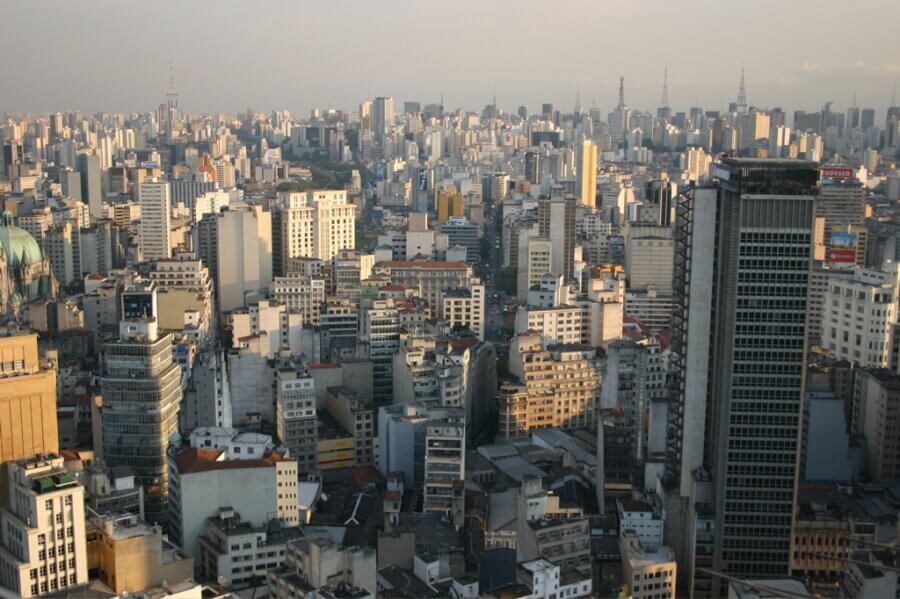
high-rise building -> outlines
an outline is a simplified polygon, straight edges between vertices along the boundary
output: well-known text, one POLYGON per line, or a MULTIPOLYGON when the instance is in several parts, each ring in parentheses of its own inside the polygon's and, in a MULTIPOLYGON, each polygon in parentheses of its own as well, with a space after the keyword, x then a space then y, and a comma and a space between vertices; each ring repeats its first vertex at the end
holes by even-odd
POLYGON ((314 190, 316 191, 283 193, 280 198, 282 204, 278 216, 278 222, 282 268, 291 258, 302 257, 330 260, 342 250, 355 248, 355 205, 347 202, 346 191, 314 190))
POLYGON ((2 530, 0 545, 0 586, 10 590, 17 597, 32 597, 52 594, 88 582, 88 560, 86 547, 84 489, 63 466, 63 458, 52 454, 42 454, 34 457, 4 464, 10 484, 8 497, 4 498, 8 506, 0 511, 0 523, 2 530))
POLYGON ((450 514, 453 522, 457 527, 461 525, 464 511, 464 501, 463 484, 465 480, 466 426, 462 410, 447 410, 446 415, 432 416, 426 427, 424 465, 424 490, 423 511, 450 514))
POLYGON ((584 139, 579 147, 578 165, 577 170, 578 187, 580 195, 580 202, 584 205, 592 208, 596 208, 597 185, 597 145, 590 140, 584 139))
POLYGON ((59 176, 63 195, 82 201, 81 178, 81 174, 77 171, 67 167, 65 170, 61 170, 59 176))
POLYGON ((541 155, 539 152, 531 151, 526 152, 524 157, 525 165, 525 179, 535 185, 541 183, 541 155))
POLYGON ((661 227, 670 227, 671 223, 674 204, 674 200, 678 193, 678 186, 675 182, 663 179, 657 179, 646 182, 645 191, 645 196, 648 201, 656 205, 657 209, 658 218, 656 223, 661 227))
POLYGON ((394 118, 393 97, 376 97, 373 109, 373 119, 374 137, 376 142, 383 142, 386 130, 389 126, 393 124, 394 118))
POLYGON ((44 249, 50 263, 51 269, 58 282, 62 285, 71 285, 75 279, 81 277, 81 266, 78 259, 80 253, 79 248, 80 237, 78 229, 74 228, 71 220, 47 230, 44 240, 44 249))
POLYGON ((797 476, 801 405, 804 394, 807 300, 813 244, 817 164, 810 161, 726 158, 711 170, 716 185, 694 189, 681 197, 677 210, 672 351, 674 368, 669 406, 667 483, 682 511, 674 545, 692 596, 722 596, 721 581, 695 570, 699 566, 738 577, 784 576, 789 573, 793 507, 797 476), (715 522, 711 545, 701 545, 700 529, 715 522))
POLYGON ((553 273, 562 275, 567 283, 572 282, 574 275, 575 219, 576 205, 576 199, 571 197, 542 200, 538 205, 539 237, 551 240, 552 245, 551 260, 553 273))
POLYGON ((888 369, 867 369, 859 372, 856 378, 853 401, 855 433, 865 435, 866 449, 867 472, 872 481, 895 480, 900 474, 900 449, 896 441, 896 425, 900 403, 900 375, 888 369))
POLYGON ((317 456, 316 452, 317 432, 316 391, 312 377, 299 371, 295 365, 288 363, 277 366, 275 374, 276 396, 276 431, 278 438, 289 450, 292 457, 297 460, 298 472, 303 475, 317 470, 317 456))
POLYGON ((824 220, 823 226, 820 230, 824 238, 816 240, 817 245, 824 246, 826 253, 825 257, 828 262, 845 263, 864 263, 864 253, 859 247, 865 242, 865 237, 866 189, 855 177, 853 169, 847 168, 822 168, 821 173, 821 184, 817 193, 816 211, 817 217, 824 220))
POLYGON ((102 218, 102 188, 101 165, 100 157, 94 154, 81 153, 77 157, 77 169, 80 175, 81 194, 81 201, 85 202, 89 208, 91 220, 97 220, 102 218))
POLYGON ((152 177, 145 180, 139 187, 139 201, 141 209, 140 234, 139 246, 143 259, 148 261, 171 258, 172 247, 171 230, 171 192, 169 182, 152 177))
POLYGON ((853 267, 845 276, 844 269, 836 269, 835 276, 829 276, 821 305, 821 346, 831 351, 835 359, 847 361, 857 366, 871 368, 886 368, 890 365, 892 346, 891 341, 897 321, 898 290, 900 286, 900 272, 894 263, 894 272, 883 272, 878 270, 853 267))
POLYGON ((465 199, 462 195, 458 193, 455 187, 452 186, 441 191, 438 195, 437 201, 438 221, 439 224, 446 223, 449 217, 454 216, 462 217, 465 216, 465 199))
MULTIPOLYGON (((57 453, 58 449, 58 432, 56 410, 57 384, 56 369, 41 361, 38 352, 37 335, 25 331, 9 328, 0 330, 0 464, 41 454, 57 453)), ((0 465, 0 505, 5 504, 7 498, 6 467, 0 465)))
POLYGON ((168 518, 169 479, 166 453, 171 435, 178 431, 178 415, 182 394, 180 365, 173 360, 172 334, 159 335, 155 314, 143 317, 121 320, 119 340, 106 344, 104 348, 104 367, 101 377, 101 389, 103 404, 101 417, 103 453, 106 463, 111 466, 129 466, 140 480, 145 492, 145 512, 148 521, 165 524, 168 518))
POLYGON ((268 288, 272 281, 272 226, 271 213, 256 207, 230 208, 219 213, 205 215, 198 224, 196 243, 199 257, 209 268, 216 285, 216 298, 221 312, 227 312, 246 305, 247 298, 262 289, 268 288))

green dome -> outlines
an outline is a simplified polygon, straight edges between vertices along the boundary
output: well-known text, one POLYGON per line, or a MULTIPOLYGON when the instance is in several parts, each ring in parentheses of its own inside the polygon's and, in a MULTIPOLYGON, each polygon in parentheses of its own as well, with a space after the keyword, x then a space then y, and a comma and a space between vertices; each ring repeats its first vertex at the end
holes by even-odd
POLYGON ((41 249, 35 239, 26 231, 11 224, 11 219, 4 217, 0 230, 0 244, 5 255, 8 268, 17 269, 39 263, 43 260, 41 249))

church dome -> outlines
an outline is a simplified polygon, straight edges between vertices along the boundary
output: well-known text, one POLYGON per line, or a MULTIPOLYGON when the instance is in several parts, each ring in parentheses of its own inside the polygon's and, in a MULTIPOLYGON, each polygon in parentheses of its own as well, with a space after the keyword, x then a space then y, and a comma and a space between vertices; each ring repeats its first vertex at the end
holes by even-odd
POLYGON ((6 211, 2 216, 2 223, 0 223, 0 244, 5 255, 8 268, 17 269, 42 262, 43 258, 42 252, 36 240, 26 231, 13 225, 11 215, 6 211))

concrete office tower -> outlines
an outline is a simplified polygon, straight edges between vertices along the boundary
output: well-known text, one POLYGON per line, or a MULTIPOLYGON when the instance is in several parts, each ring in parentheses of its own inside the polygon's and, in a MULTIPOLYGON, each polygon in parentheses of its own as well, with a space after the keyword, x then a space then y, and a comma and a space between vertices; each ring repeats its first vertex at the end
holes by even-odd
POLYGON ((687 148, 682 158, 682 167, 684 171, 683 177, 688 181, 698 183, 706 180, 708 176, 711 163, 712 157, 701 148, 692 147, 687 148))
POLYGON ((556 198, 541 201, 538 206, 539 237, 551 240, 552 246, 551 260, 553 273, 563 275, 566 283, 571 283, 574 278, 575 213, 576 209, 576 200, 574 197, 556 198))
POLYGON ((59 176, 63 195, 82 201, 81 176, 78 171, 68 168, 64 170, 61 170, 59 176))
POLYGON ((797 478, 798 448, 805 370, 807 293, 812 254, 817 170, 812 161, 736 159, 726 158, 711 171, 716 184, 689 191, 679 199, 676 235, 672 353, 674 365, 669 412, 668 464, 665 478, 671 517, 667 538, 671 538, 691 596, 723 596, 720 580, 695 571, 698 566, 740 577, 784 576, 789 573, 793 501, 797 478), (706 525, 713 526, 710 544, 701 544, 706 525))
POLYGON ((39 454, 57 453, 58 449, 58 433, 56 411, 57 385, 55 368, 39 360, 37 335, 13 328, 0 329, 0 505, 4 505, 7 499, 6 468, 1 464, 39 454))
POLYGON ((370 100, 365 100, 359 104, 359 110, 360 132, 372 132, 373 128, 372 116, 373 110, 373 102, 370 100))
MULTIPOLYGON (((128 318, 120 322, 120 339, 105 345, 104 369, 101 375, 101 392, 103 399, 101 419, 103 451, 104 459, 109 466, 129 466, 140 480, 145 492, 145 513, 148 521, 165 525, 168 519, 168 505, 169 485, 166 453, 171 435, 177 433, 179 408, 182 397, 180 365, 173 360, 172 334, 159 335, 157 321, 150 308, 150 315, 139 318, 128 318)), ((123 297, 123 312, 128 313, 139 303, 147 303, 137 300, 131 302, 123 297)), ((151 298, 150 305, 156 304, 151 298)))
POLYGON ((384 141, 385 134, 387 127, 393 124, 394 118, 393 97, 377 97, 374 102, 372 124, 373 124, 375 141, 380 142, 384 141))
POLYGON ((533 151, 529 151, 525 153, 525 179, 534 185, 540 184, 541 180, 541 153, 533 151))
POLYGON ((853 415, 854 433, 865 435, 867 472, 872 481, 876 482, 897 479, 900 475, 900 450, 896 442, 896 425, 900 403, 900 375, 886 369, 862 370, 856 378, 853 401, 853 415))
POLYGON ((298 369, 297 365, 287 362, 278 366, 275 371, 276 403, 276 431, 278 438, 288 449, 292 457, 297 460, 298 472, 302 475, 318 470, 316 446, 318 438, 317 430, 316 390, 312 377, 298 369))
POLYGON ((645 189, 645 196, 647 200, 656 206, 657 219, 655 223, 661 227, 671 227, 674 204, 674 200, 678 193, 678 184, 667 179, 656 179, 647 182, 645 189))
POLYGON ((425 439, 423 512, 433 512, 450 515, 452 524, 458 529, 462 526, 464 510, 465 452, 466 425, 462 410, 458 410, 454 413, 448 410, 446 415, 434 415, 427 425, 425 439))
POLYGON ((517 291, 517 297, 525 298, 529 289, 538 284, 544 275, 550 274, 552 270, 553 242, 549 239, 538 237, 528 238, 527 247, 527 264, 525 265, 525 279, 526 289, 517 291))
POLYGON ((674 245, 671 228, 658 226, 631 225, 627 226, 625 271, 629 291, 636 290, 645 291, 649 288, 653 288, 665 294, 670 293, 672 288, 674 245))
POLYGON ((221 312, 227 312, 245 306, 248 296, 268 288, 272 281, 272 237, 271 214, 257 206, 230 208, 219 213, 205 215, 198 225, 197 246, 199 250, 198 255, 209 268, 216 285, 216 298, 221 312))
POLYGON ((72 284, 75 280, 81 276, 80 251, 80 237, 78 229, 74 227, 72 221, 67 221, 48 230, 44 238, 44 248, 53 273, 59 283, 65 286, 72 284))
POLYGON ((62 458, 52 454, 41 455, 5 464, 10 486, 6 503, 10 506, 0 511, 0 586, 10 590, 16 596, 25 598, 52 594, 88 582, 88 566, 85 527, 84 489, 64 468, 62 458))
POLYGON ((580 203, 591 208, 596 208, 597 185, 597 145, 590 140, 584 139, 578 149, 577 183, 580 195, 580 203))
POLYGON ((826 260, 830 262, 864 264, 865 252, 859 250, 865 245, 866 189, 855 177, 854 170, 849 168, 823 168, 821 183, 817 196, 816 217, 824 219, 823 239, 816 239, 817 245, 824 245, 826 252, 826 260))
POLYGON ((81 195, 81 200, 88 205, 91 221, 102 219, 102 191, 101 162, 99 156, 85 153, 81 153, 77 157, 76 163, 78 171, 80 175, 81 195))
POLYGON ((170 259, 172 250, 171 227, 171 192, 169 182, 152 177, 145 180, 139 187, 139 202, 141 211, 139 247, 144 261, 170 259))

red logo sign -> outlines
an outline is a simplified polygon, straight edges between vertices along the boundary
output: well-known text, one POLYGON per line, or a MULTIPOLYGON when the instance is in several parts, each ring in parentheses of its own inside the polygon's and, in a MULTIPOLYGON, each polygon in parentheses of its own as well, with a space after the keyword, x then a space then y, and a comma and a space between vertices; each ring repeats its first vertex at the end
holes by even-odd
POLYGON ((829 261, 832 263, 855 264, 857 260, 857 253, 856 249, 832 249, 829 253, 829 261))
POLYGON ((820 173, 822 179, 850 179, 854 178, 854 172, 852 168, 835 167, 821 168, 820 173))

